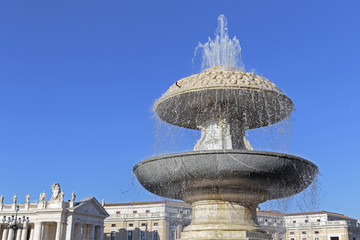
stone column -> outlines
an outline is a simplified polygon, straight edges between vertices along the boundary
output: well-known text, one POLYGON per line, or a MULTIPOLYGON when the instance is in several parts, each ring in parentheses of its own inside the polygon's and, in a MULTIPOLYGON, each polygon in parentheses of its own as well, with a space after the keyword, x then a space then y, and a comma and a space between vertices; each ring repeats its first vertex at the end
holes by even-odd
POLYGON ((14 236, 14 230, 13 229, 9 229, 9 231, 8 235, 7 240, 13 240, 14 236))
POLYGON ((23 228, 21 236, 21 240, 27 240, 28 226, 27 222, 26 224, 25 222, 23 225, 23 228))
POLYGON ((92 240, 95 240, 95 226, 94 225, 90 225, 90 238, 88 239, 92 240))
POLYGON ((104 240, 104 226, 99 226, 99 239, 96 240, 104 240))
POLYGON ((62 222, 57 222, 56 232, 56 236, 55 239, 57 240, 61 240, 62 238, 62 222))
POLYGON ((81 240, 87 240, 88 234, 88 226, 85 224, 83 224, 82 227, 81 231, 82 229, 81 236, 81 240))
POLYGON ((74 222, 68 220, 66 228, 66 238, 64 239, 69 240, 74 240, 74 235, 75 231, 74 226, 75 226, 74 222))
POLYGON ((34 239, 33 235, 34 237, 34 229, 30 227, 29 230, 29 240, 33 240, 34 239))
POLYGON ((39 223, 35 223, 34 230, 33 240, 41 240, 42 238, 41 234, 42 232, 42 224, 40 221, 39 223))
POLYGON ((45 240, 49 239, 48 238, 49 225, 45 223, 43 225, 42 235, 43 234, 42 238, 45 240))
POLYGON ((8 235, 8 231, 10 231, 6 228, 3 229, 2 238, 0 239, 5 240, 6 240, 8 235))
POLYGON ((16 240, 21 240, 22 229, 17 229, 16 234, 16 240))
POLYGON ((77 232, 77 239, 75 240, 81 240, 82 238, 82 224, 80 223, 79 222, 76 230, 77 232))

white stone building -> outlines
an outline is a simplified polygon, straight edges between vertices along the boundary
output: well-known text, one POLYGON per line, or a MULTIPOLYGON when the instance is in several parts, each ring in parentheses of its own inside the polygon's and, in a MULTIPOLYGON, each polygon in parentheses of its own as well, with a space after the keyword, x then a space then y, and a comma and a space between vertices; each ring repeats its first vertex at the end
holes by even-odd
POLYGON ((286 226, 287 230, 286 235, 286 240, 360 240, 360 225, 359 221, 353 218, 340 214, 330 212, 322 211, 315 212, 293 213, 285 215, 286 226))
MULTIPOLYGON (((111 203, 106 203, 104 206, 110 216, 105 220, 104 240, 173 240, 178 239, 183 228, 189 224, 191 220, 191 208, 189 204, 171 201, 156 201, 154 202, 111 203)), ((259 211, 257 213, 259 225, 266 231, 272 235, 274 240, 360 240, 360 222, 355 219, 340 214, 323 211, 312 212, 292 213, 287 214, 277 211, 259 211)))
POLYGON ((105 240, 174 240, 180 238, 180 233, 184 227, 190 224, 191 218, 191 209, 190 205, 185 203, 172 201, 155 201, 151 202, 142 202, 120 203, 105 203, 104 207, 111 216, 105 219, 105 240))
POLYGON ((286 227, 285 222, 284 215, 282 212, 276 211, 258 211, 257 213, 257 217, 259 225, 263 227, 264 231, 265 230, 273 236, 273 240, 284 240, 286 232, 286 227))
POLYGON ((46 195, 44 192, 40 194, 39 202, 35 203, 30 203, 30 196, 26 195, 26 203, 22 204, 18 204, 16 194, 13 198, 13 204, 3 204, 4 197, 1 194, 0 201, 0 216, 5 216, 5 221, 1 221, 0 228, 0 239, 3 240, 90 240, 103 240, 103 234, 104 219, 109 216, 105 210, 97 200, 93 197, 89 197, 77 202, 75 200, 75 193, 72 194, 72 199, 68 202, 64 202, 64 193, 60 188, 60 184, 56 183, 52 186, 52 195, 49 201, 46 200, 46 195), (22 218, 25 216, 29 218, 29 222, 21 222, 19 230, 9 229, 9 224, 14 224, 11 216, 16 216, 22 218))
POLYGON ((267 232, 272 234, 274 240, 360 240, 360 222, 357 220, 341 214, 323 211, 292 213, 285 214, 275 211, 258 211, 258 222, 267 232))

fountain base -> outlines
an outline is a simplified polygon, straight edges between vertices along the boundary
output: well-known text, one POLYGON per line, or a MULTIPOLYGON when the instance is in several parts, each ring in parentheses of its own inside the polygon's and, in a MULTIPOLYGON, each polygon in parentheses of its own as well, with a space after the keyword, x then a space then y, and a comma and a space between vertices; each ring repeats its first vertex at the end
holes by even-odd
POLYGON ((203 239, 209 240, 222 239, 226 240, 235 239, 243 240, 248 239, 262 239, 267 240, 272 238, 271 234, 266 234, 258 225, 256 219, 256 209, 257 205, 246 205, 238 203, 219 200, 203 200, 192 203, 193 212, 191 225, 185 228, 181 235, 180 240, 195 240, 203 239))

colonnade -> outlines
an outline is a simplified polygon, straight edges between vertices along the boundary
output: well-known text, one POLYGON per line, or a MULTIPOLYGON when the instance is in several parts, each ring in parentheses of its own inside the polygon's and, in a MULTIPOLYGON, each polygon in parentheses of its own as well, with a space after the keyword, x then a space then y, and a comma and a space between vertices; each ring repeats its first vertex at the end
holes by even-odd
POLYGON ((76 223, 74 224, 73 225, 73 231, 72 231, 70 239, 73 240, 103 240, 103 235, 104 230, 103 226, 96 226, 92 224, 88 224, 76 223))
POLYGON ((6 228, 7 224, 1 224, 1 228, 2 232, 0 240, 65 240, 103 240, 103 226, 90 224, 85 224, 79 223, 66 225, 65 223, 61 222, 39 222, 32 225, 24 224, 22 229, 15 230, 6 228), (68 238, 65 236, 68 232, 68 238))
POLYGON ((22 227, 22 229, 17 229, 17 230, 5 228, 7 227, 7 224, 1 224, 1 228, 2 232, 1 236, 1 240, 28 240, 29 238, 28 234, 29 230, 28 225, 27 223, 24 223, 22 227))

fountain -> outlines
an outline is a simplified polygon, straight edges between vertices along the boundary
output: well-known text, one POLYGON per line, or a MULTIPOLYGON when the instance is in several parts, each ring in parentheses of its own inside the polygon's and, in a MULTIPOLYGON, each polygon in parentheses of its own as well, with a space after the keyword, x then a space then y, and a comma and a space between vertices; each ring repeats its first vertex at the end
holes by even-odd
POLYGON ((201 130, 201 135, 192 152, 177 153, 154 157, 136 164, 133 171, 142 186, 152 193, 168 198, 179 199, 191 204, 193 210, 192 221, 181 234, 181 240, 217 239, 271 239, 271 235, 267 234, 258 226, 256 218, 256 209, 259 204, 268 200, 288 197, 300 192, 309 186, 317 174, 318 170, 317 166, 303 158, 286 154, 253 150, 245 135, 245 130, 268 126, 282 120, 291 114, 294 104, 283 92, 267 79, 252 73, 244 72, 237 62, 240 52, 240 46, 236 38, 232 39, 228 37, 225 17, 220 14, 218 33, 215 39, 198 46, 204 50, 203 61, 206 69, 202 72, 182 79, 176 82, 155 103, 153 108, 156 115, 165 122, 184 128, 201 130))

